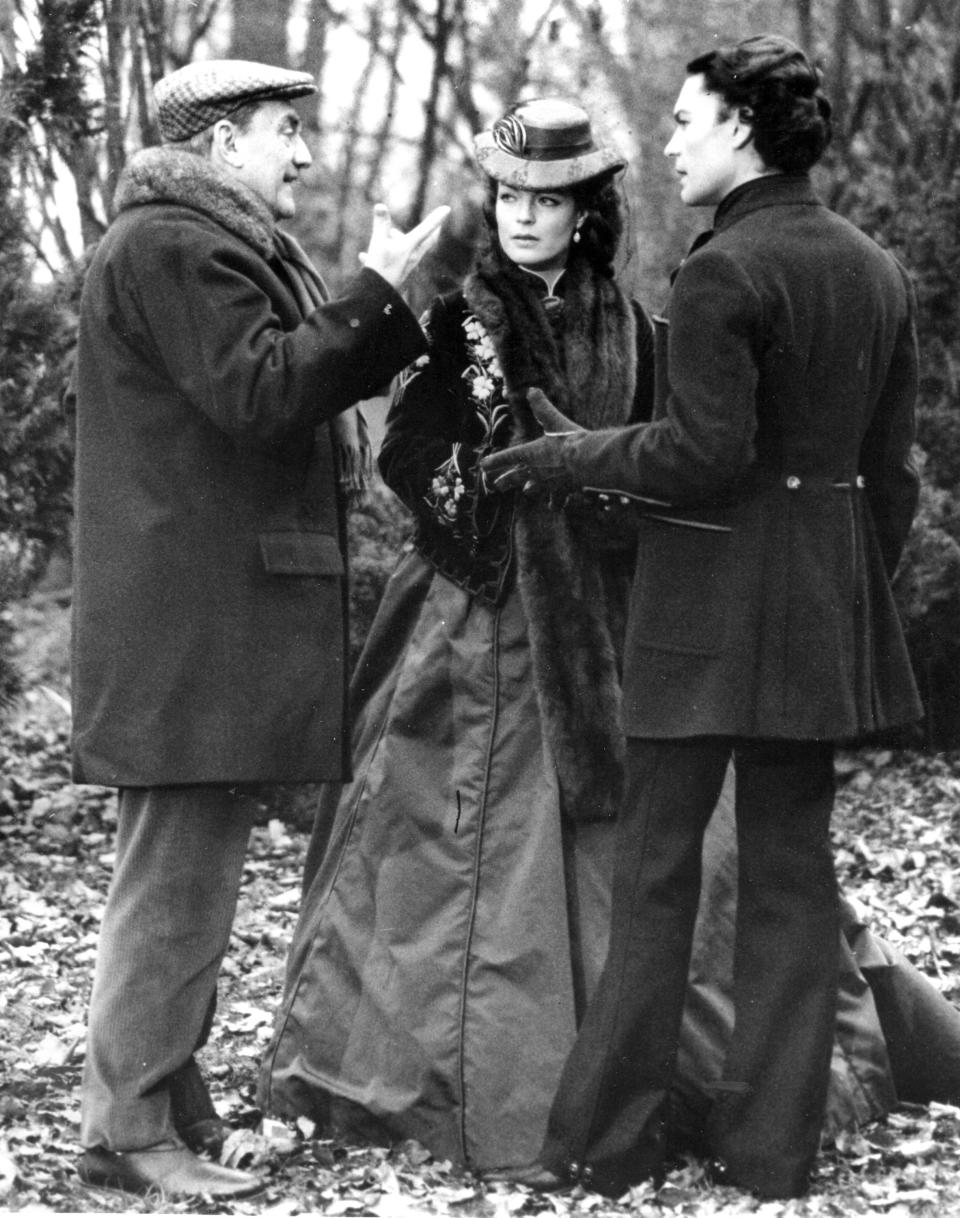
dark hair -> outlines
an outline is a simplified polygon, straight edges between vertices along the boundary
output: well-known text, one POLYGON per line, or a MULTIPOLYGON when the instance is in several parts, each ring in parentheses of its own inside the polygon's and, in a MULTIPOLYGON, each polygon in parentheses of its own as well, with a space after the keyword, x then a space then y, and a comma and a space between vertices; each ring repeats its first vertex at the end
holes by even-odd
POLYGON ((800 48, 788 39, 777 35, 764 34, 711 51, 692 60, 686 67, 688 75, 703 75, 705 90, 719 96, 728 113, 736 109, 752 127, 755 149, 767 168, 787 172, 807 172, 820 158, 832 138, 831 104, 820 89, 821 77, 800 48))
MULTIPOLYGON (((586 214, 579 231, 580 242, 571 246, 570 255, 588 258, 597 271, 609 277, 614 275, 614 259, 618 250, 624 226, 622 202, 616 182, 616 173, 609 172, 563 189, 541 189, 533 192, 548 194, 570 194, 578 211, 586 214)), ((502 253, 499 243, 495 213, 495 205, 500 182, 488 176, 486 194, 483 206, 483 215, 491 245, 502 253)))

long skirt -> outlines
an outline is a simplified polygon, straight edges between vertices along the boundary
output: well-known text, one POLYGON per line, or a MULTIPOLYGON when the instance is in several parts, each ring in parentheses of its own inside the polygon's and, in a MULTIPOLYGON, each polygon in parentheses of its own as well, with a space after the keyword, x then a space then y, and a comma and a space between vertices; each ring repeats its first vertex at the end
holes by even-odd
MULTIPOLYGON (((603 963, 608 929, 613 836, 610 822, 572 823, 560 816, 556 779, 538 710, 524 613, 516 593, 498 610, 476 601, 414 553, 404 558, 390 581, 354 678, 354 781, 324 790, 301 912, 290 950, 284 998, 261 1078, 261 1104, 278 1115, 311 1117, 331 1132, 421 1142, 437 1157, 476 1170, 526 1163, 537 1157, 560 1069, 603 963)), ((881 1116, 897 1101, 896 1084, 871 985, 857 958, 906 979, 915 1021, 933 1023, 951 1062, 953 1095, 960 1095, 960 1016, 908 965, 869 934, 846 905, 836 1037, 826 1134, 881 1116)), ((732 1026, 731 974, 736 891, 736 848, 729 783, 711 823, 704 849, 704 883, 681 1042, 674 1109, 676 1138, 696 1147, 732 1026)))

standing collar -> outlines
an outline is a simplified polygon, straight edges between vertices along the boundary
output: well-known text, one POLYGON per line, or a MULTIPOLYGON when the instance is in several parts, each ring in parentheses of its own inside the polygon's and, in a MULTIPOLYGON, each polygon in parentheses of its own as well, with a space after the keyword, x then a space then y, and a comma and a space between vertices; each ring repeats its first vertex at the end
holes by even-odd
POLYGON ((731 191, 718 206, 714 219, 714 231, 723 231, 743 216, 759 209, 777 205, 798 204, 820 205, 820 201, 815 195, 809 175, 805 173, 777 173, 754 178, 731 191))
POLYGON ((534 287, 541 299, 562 297, 565 284, 564 279, 566 268, 562 269, 554 280, 552 290, 549 282, 545 276, 536 270, 514 263, 521 272, 528 276, 532 276, 535 281, 534 287))

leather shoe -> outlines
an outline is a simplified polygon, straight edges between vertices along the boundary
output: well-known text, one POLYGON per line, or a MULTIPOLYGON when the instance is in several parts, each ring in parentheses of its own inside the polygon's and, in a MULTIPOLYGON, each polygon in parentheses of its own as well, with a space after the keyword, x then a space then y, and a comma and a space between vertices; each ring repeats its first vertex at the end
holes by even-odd
POLYGON ((170 1097, 172 1118, 177 1133, 189 1149, 199 1154, 205 1152, 215 1159, 219 1158, 224 1142, 230 1131, 230 1126, 217 1113, 195 1059, 192 1055, 184 1064, 165 1078, 170 1097))
POLYGON ((176 1131, 187 1147, 196 1154, 205 1153, 215 1160, 219 1160, 226 1139, 230 1132, 230 1126, 220 1117, 197 1121, 190 1125, 175 1124, 176 1131))
POLYGON ((809 1190, 809 1180, 773 1188, 769 1184, 763 1185, 751 1184, 737 1178, 736 1173, 724 1159, 715 1157, 708 1160, 704 1165, 705 1176, 711 1184, 739 1189, 750 1193, 760 1201, 784 1200, 801 1197, 809 1190))
POLYGON ((144 1149, 119 1152, 99 1147, 87 1149, 81 1157, 78 1170, 81 1179, 85 1184, 109 1188, 142 1195, 154 1191, 168 1197, 183 1196, 244 1197, 259 1191, 264 1187, 264 1181, 259 1177, 198 1159, 190 1150, 178 1142, 166 1141, 144 1149))
POLYGON ((523 1186, 538 1192, 555 1192, 572 1186, 539 1162, 524 1165, 491 1170, 483 1174, 483 1180, 493 1182, 504 1182, 523 1186))

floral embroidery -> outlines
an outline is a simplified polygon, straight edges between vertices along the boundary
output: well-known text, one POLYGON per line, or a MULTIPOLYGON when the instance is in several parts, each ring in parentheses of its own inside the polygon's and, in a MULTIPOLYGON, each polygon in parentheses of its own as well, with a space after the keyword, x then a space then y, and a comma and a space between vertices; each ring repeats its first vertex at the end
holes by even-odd
POLYGON ((472 397, 477 404, 476 416, 483 426, 483 438, 480 447, 484 452, 493 447, 496 431, 509 415, 509 407, 502 399, 503 375, 492 340, 476 317, 471 314, 465 318, 463 325, 467 338, 467 346, 469 363, 462 376, 470 385, 472 397))
POLYGON ((456 527, 460 501, 466 491, 460 468, 459 460, 461 447, 460 443, 454 443, 451 455, 437 470, 432 480, 430 490, 425 497, 427 502, 433 509, 440 523, 452 527, 456 527))
MULTIPOLYGON (((492 340, 474 315, 467 315, 463 324, 467 340, 468 364, 461 377, 468 382, 475 407, 475 416, 482 428, 481 438, 475 449, 477 461, 496 446, 502 426, 509 419, 510 408, 503 398, 503 375, 492 340)), ((478 479, 474 476, 471 494, 461 466, 461 444, 454 443, 450 457, 437 468, 425 499, 439 522, 459 536, 476 532, 476 508, 479 491, 478 479)))

